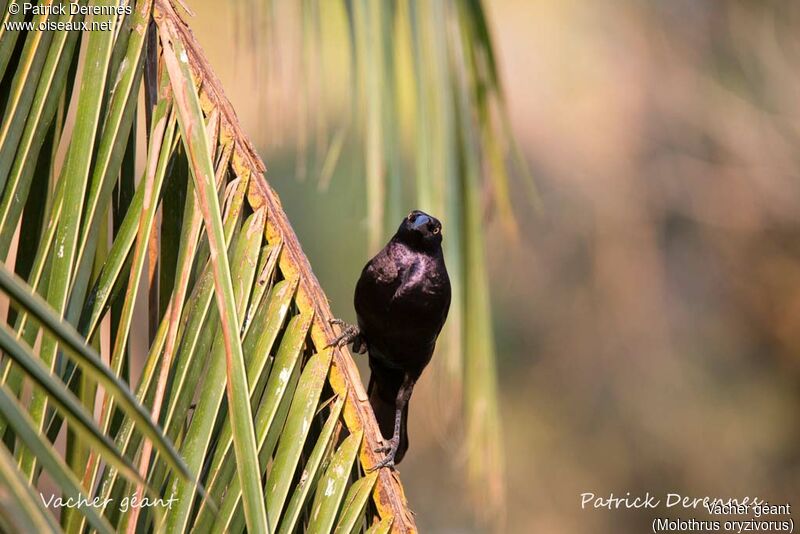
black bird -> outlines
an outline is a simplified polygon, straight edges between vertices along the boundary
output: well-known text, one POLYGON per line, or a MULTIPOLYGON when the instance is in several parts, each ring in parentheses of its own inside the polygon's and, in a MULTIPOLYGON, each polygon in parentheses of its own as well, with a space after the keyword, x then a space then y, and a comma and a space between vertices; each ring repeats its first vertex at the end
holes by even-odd
POLYGON ((382 250, 366 264, 356 285, 354 303, 358 321, 357 328, 335 319, 332 323, 343 325, 343 333, 332 343, 341 346, 353 342, 353 352, 362 353, 368 351, 371 374, 368 390, 370 402, 386 443, 375 452, 385 452, 386 456, 375 468, 393 466, 401 461, 408 447, 407 421, 409 400, 414 386, 432 356, 437 338, 446 320, 451 300, 451 288, 442 250, 442 225, 437 219, 416 209, 404 219, 396 233, 382 250))

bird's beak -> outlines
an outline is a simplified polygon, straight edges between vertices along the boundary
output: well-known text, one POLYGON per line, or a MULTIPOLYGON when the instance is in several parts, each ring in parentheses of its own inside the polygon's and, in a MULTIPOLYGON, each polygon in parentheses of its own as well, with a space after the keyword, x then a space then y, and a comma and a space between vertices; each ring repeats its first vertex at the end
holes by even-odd
POLYGON ((412 228, 416 230, 428 224, 432 220, 426 215, 418 215, 414 221, 411 225, 412 228))

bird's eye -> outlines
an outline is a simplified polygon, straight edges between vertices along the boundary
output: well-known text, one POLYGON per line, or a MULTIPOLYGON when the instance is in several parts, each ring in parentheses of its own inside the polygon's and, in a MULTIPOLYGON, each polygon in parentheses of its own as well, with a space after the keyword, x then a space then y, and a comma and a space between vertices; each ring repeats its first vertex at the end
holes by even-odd
POLYGON ((440 229, 439 227, 435 227, 433 230, 433 234, 435 235, 440 233, 440 229))

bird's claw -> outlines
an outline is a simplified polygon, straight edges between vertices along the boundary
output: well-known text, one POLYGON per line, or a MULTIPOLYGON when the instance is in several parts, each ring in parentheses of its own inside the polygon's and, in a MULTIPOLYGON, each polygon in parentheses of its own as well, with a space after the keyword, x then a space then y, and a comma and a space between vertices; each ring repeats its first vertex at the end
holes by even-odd
POLYGON ((353 343, 353 352, 360 353, 364 353, 365 344, 364 344, 358 327, 347 323, 340 319, 331 319, 328 323, 341 327, 341 334, 325 347, 328 348, 334 346, 341 348, 350 344, 353 343))
POLYGON ((379 453, 386 453, 390 452, 392 448, 392 444, 391 441, 385 441, 385 442, 377 447, 373 448, 374 452, 379 453))
POLYGON ((374 451, 378 453, 386 453, 385 458, 369 469, 368 472, 372 472, 384 467, 395 468, 395 458, 399 445, 399 440, 392 439, 375 448, 374 451))
POLYGON ((388 467, 391 469, 395 469, 394 456, 388 456, 367 470, 368 473, 371 473, 380 469, 384 467, 388 467))

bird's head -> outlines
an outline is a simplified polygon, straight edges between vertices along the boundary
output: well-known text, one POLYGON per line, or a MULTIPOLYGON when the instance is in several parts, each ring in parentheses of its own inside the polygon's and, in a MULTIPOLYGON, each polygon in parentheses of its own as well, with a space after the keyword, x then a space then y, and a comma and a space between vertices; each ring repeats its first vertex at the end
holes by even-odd
POLYGON ((397 239, 409 246, 415 249, 426 250, 434 250, 440 246, 442 241, 442 226, 440 221, 434 217, 419 210, 414 210, 402 221, 396 235, 397 239))

